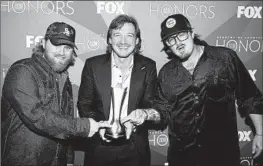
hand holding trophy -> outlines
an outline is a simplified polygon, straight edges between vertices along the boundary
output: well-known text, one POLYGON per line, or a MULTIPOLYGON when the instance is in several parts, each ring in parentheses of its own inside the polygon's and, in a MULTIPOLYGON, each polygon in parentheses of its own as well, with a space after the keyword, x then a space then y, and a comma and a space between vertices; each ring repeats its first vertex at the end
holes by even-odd
POLYGON ((114 146, 126 144, 129 141, 126 139, 125 128, 121 123, 120 121, 121 119, 121 114, 123 110, 123 107, 124 101, 126 97, 127 92, 127 88, 111 88, 112 116, 110 116, 109 121, 108 121, 111 126, 111 128, 107 128, 105 132, 105 138, 109 141, 107 141, 110 145, 114 146))

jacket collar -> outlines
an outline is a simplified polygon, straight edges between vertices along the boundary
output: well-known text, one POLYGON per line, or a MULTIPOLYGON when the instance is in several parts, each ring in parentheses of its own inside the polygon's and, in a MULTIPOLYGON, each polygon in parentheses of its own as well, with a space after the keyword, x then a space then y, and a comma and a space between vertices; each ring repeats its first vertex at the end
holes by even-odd
MULTIPOLYGON (((136 54, 134 56, 134 60, 131 78, 130 87, 129 99, 128 108, 128 114, 133 110, 135 109, 136 103, 138 103, 139 97, 138 99, 138 94, 139 94, 137 90, 139 89, 138 85, 141 85, 140 82, 143 81, 144 74, 147 62, 144 59, 142 55, 136 54)), ((110 103, 111 95, 110 97, 111 77, 111 54, 105 54, 101 57, 104 57, 104 60, 102 61, 103 65, 103 67, 101 68, 103 75, 101 78, 101 85, 100 87, 104 93, 103 94, 104 101, 103 105, 105 106, 104 111, 105 118, 108 119, 109 117, 110 103)))
MULTIPOLYGON (((213 57, 211 53, 210 54, 211 46, 207 45, 202 45, 204 46, 204 50, 202 56, 201 55, 200 60, 201 64, 203 62, 208 58, 213 59, 213 57)), ((179 58, 178 58, 174 56, 172 60, 171 59, 172 65, 169 67, 174 68, 182 65, 182 63, 179 58)))
POLYGON ((39 55, 33 54, 32 57, 33 60, 37 63, 47 72, 54 72, 52 68, 48 63, 44 57, 42 56, 44 55, 39 55))
MULTIPOLYGON (((59 74, 53 70, 53 69, 47 61, 43 56, 44 55, 38 55, 34 54, 33 53, 32 58, 35 62, 41 66, 41 68, 45 70, 46 72, 54 74, 59 74)), ((66 72, 62 72, 68 75, 68 71, 64 71, 66 72)))
MULTIPOLYGON (((147 62, 146 63, 142 57, 142 55, 138 54, 134 54, 133 66, 133 70, 141 69, 141 67, 143 67, 147 62)), ((105 57, 103 63, 106 65, 104 66, 109 66, 110 68, 111 64, 111 54, 105 54, 104 57, 105 57)))

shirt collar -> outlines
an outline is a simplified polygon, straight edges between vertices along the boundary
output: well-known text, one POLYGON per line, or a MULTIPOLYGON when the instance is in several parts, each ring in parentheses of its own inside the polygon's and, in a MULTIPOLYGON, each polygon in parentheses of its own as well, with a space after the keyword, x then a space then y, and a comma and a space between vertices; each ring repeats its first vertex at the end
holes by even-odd
MULTIPOLYGON (((111 54, 111 67, 114 68, 114 67, 118 68, 118 67, 113 56, 113 51, 111 54)), ((130 64, 129 65, 129 70, 131 70, 134 64, 134 55, 132 55, 132 60, 130 64)), ((130 56, 131 56, 131 55, 130 54, 130 56)))

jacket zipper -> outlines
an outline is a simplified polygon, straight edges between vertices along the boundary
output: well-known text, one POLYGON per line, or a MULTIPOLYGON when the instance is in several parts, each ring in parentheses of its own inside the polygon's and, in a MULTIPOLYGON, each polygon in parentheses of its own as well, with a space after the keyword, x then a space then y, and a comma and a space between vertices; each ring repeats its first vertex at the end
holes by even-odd
POLYGON ((57 77, 56 79, 56 85, 57 93, 57 97, 58 101, 59 111, 61 110, 61 100, 60 102, 61 98, 61 97, 59 89, 59 82, 57 77))
POLYGON ((58 159, 59 147, 59 143, 57 143, 57 146, 55 158, 55 165, 58 166, 58 159))
MULTIPOLYGON (((56 84, 57 96, 56 94, 57 97, 59 110, 57 111, 61 112, 61 105, 60 102, 61 104, 60 99, 61 99, 59 89, 59 82, 57 81, 59 81, 57 77, 55 78, 56 82, 56 84)), ((57 146, 55 158, 55 165, 57 166, 58 164, 58 159, 59 147, 59 143, 57 143, 57 146)))

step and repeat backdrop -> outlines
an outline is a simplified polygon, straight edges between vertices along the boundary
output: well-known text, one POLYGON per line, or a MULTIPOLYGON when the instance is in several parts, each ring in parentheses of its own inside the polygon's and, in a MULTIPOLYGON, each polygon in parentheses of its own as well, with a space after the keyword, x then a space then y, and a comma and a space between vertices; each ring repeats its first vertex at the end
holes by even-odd
MULTIPOLYGON (((30 57, 32 49, 39 40, 43 37, 48 26, 55 21, 63 21, 75 27, 76 31, 76 40, 78 57, 74 66, 69 69, 70 77, 73 86, 75 103, 76 103, 81 74, 85 59, 105 52, 106 45, 106 38, 108 27, 113 18, 120 14, 128 14, 134 16, 137 20, 141 29, 143 55, 147 56, 156 61, 158 70, 168 61, 164 52, 160 52, 162 45, 160 37, 160 24, 167 16, 177 13, 181 13, 188 17, 196 33, 198 34, 211 45, 224 46, 235 50, 247 68, 252 78, 262 92, 262 53, 263 49, 262 38, 262 1, 1 1, 1 89, 3 84, 3 80, 7 71, 11 64, 20 59, 30 57)), ((159 166, 167 165, 166 158, 168 143, 167 131, 162 132, 158 131, 149 131, 149 138, 152 154, 152 165, 159 166)), ((244 120, 238 114, 238 130, 241 152, 241 156, 240 161, 242 166, 251 166, 251 146, 253 134, 250 128, 244 122, 244 120)), ((75 164, 83 165, 83 152, 76 151, 75 164)), ((74 114, 78 117, 77 108, 74 114)))

